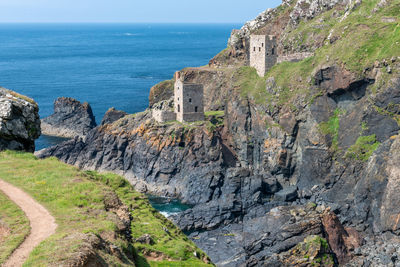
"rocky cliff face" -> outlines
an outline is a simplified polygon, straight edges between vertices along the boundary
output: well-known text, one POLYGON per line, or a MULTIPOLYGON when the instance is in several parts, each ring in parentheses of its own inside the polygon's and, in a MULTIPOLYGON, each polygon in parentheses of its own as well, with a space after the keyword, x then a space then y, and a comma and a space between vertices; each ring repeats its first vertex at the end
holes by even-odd
POLYGON ((39 109, 36 103, 31 99, 9 90, 0 87, 0 150, 21 150, 31 152, 35 151, 35 146, 34 141, 41 135, 40 121, 38 113, 39 109))
MULTIPOLYGON (((397 257, 392 256, 399 248, 395 245, 399 233, 397 201, 398 156, 400 101, 400 48, 393 44, 400 43, 397 15, 393 11, 399 8, 398 1, 385 2, 371 1, 300 1, 286 1, 276 9, 266 11, 254 21, 246 24, 241 30, 233 32, 228 48, 211 60, 208 67, 185 69, 182 74, 187 82, 204 83, 206 111, 224 110, 223 119, 210 116, 207 121, 191 124, 166 123, 160 124, 154 122, 147 111, 141 114, 129 115, 111 124, 106 124, 90 132, 86 140, 76 139, 42 152, 41 157, 54 156, 83 168, 109 170, 123 174, 134 184, 143 191, 180 198, 194 207, 172 218, 219 266, 286 266, 290 263, 299 266, 311 266, 332 255, 332 261, 324 261, 324 266, 340 265, 359 266, 385 266, 399 264, 397 257), (247 41, 250 33, 276 34, 281 56, 301 52, 312 52, 316 55, 299 62, 283 62, 273 67, 264 78, 258 76, 254 69, 247 67, 247 41), (324 238, 327 244, 317 239, 319 246, 309 252, 307 243, 316 236, 324 238), (380 244, 386 244, 392 248, 386 251, 379 249, 380 244), (375 34, 382 36, 376 40, 375 34)), ((171 91, 168 82, 152 88, 151 101, 155 102, 170 99, 171 91)))
POLYGON ((56 99, 54 103, 54 114, 46 118, 42 119, 42 130, 43 134, 54 136, 64 137, 69 138, 73 138, 77 136, 83 137, 92 129, 96 127, 95 117, 94 116, 91 108, 88 103, 82 103, 72 98, 61 97, 56 99))

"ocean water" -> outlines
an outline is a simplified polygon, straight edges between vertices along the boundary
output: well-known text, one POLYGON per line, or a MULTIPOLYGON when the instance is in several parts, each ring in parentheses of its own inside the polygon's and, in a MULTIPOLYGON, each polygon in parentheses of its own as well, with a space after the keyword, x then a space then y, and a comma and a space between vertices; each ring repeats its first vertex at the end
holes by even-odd
MULTIPOLYGON (((142 111, 147 107, 150 88, 158 82, 171 78, 174 72, 185 67, 206 65, 210 59, 225 47, 232 29, 241 27, 237 24, 0 24, 0 86, 13 90, 33 98, 39 105, 41 118, 52 114, 54 99, 62 96, 75 98, 90 103, 98 124, 109 107, 113 107, 131 113, 142 111)), ((43 136, 36 142, 37 150, 61 142, 62 139, 43 136)))
POLYGON ((148 195, 149 202, 150 202, 153 207, 154 208, 158 210, 162 214, 166 217, 170 217, 170 216, 186 210, 192 207, 192 206, 181 203, 178 199, 173 199, 148 195))

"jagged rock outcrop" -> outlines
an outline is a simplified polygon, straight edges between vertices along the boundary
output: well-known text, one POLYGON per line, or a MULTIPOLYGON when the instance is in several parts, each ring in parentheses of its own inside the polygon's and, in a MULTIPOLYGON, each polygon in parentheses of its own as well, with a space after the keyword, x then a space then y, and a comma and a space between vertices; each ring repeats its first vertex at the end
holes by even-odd
POLYGON ((218 133, 209 132, 206 123, 202 126, 190 129, 184 127, 178 124, 168 125, 159 125, 152 119, 150 110, 133 116, 127 116, 112 124, 106 124, 91 131, 84 140, 80 138, 76 138, 59 145, 40 151, 39 157, 55 156, 68 163, 87 169, 111 170, 124 175, 139 190, 165 196, 178 197, 189 203, 198 203, 205 202, 211 198, 215 189, 210 188, 210 183, 217 183, 221 176, 218 172, 225 163, 225 155, 221 152, 222 140, 218 133))
POLYGON ((25 96, 20 95, 17 93, 0 87, 0 150, 21 150, 31 152, 35 151, 35 145, 34 141, 40 136, 41 132, 39 115, 38 113, 39 109, 37 103, 25 96))
POLYGON ((77 136, 83 137, 92 129, 96 127, 96 121, 89 103, 82 103, 72 98, 62 97, 56 99, 54 103, 54 112, 52 115, 41 120, 42 126, 42 130, 43 134, 52 136, 56 136, 68 138, 73 138, 77 136))
POLYGON ((129 114, 123 111, 117 110, 114 108, 110 108, 105 114, 102 120, 100 125, 103 125, 112 123, 122 118, 127 115, 129 114))
POLYGON ((342 8, 345 7, 351 3, 356 2, 361 3, 361 0, 300 0, 296 2, 293 10, 290 12, 291 23, 297 24, 303 19, 309 20, 322 13, 323 12, 331 9, 338 5, 342 8))
POLYGON ((169 99, 173 97, 175 80, 171 79, 160 83, 152 87, 150 91, 149 98, 149 106, 150 108, 155 104, 163 100, 165 100, 169 99))
POLYGON ((356 230, 352 228, 345 228, 341 223, 338 217, 332 212, 326 210, 322 215, 322 223, 327 240, 330 247, 338 261, 341 264, 347 263, 352 257, 352 253, 355 249, 359 248, 362 244, 362 238, 360 234, 356 230))

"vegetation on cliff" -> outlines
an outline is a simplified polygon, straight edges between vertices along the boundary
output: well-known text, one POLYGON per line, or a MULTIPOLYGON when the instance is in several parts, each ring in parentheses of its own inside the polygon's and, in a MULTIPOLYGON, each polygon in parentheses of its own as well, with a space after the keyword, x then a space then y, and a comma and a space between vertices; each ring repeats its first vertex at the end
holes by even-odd
MULTIPOLYGON (((66 264, 81 266, 103 262, 111 265, 126 266, 130 265, 143 266, 206 266, 208 261, 207 256, 200 250, 177 228, 169 221, 152 208, 146 197, 134 191, 127 181, 117 175, 109 174, 102 175, 94 172, 84 172, 60 162, 54 158, 39 160, 31 154, 6 151, 0 154, 0 177, 6 181, 24 190, 47 208, 56 219, 58 226, 56 233, 36 247, 25 264, 27 266, 52 266, 66 264), (151 242, 147 242, 141 237, 146 234, 150 236, 151 242)), ((10 207, 2 205, 0 214, 9 214, 10 207)))
MULTIPOLYGON (((376 61, 381 62, 385 60, 390 67, 390 59, 395 55, 400 55, 400 27, 398 15, 400 8, 400 3, 396 1, 390 1, 384 6, 377 9, 378 0, 364 0, 361 5, 350 7, 350 11, 336 8, 321 14, 309 20, 302 20, 298 25, 286 27, 282 33, 280 41, 286 49, 285 53, 310 51, 315 52, 315 56, 303 60, 299 62, 283 62, 274 66, 266 76, 274 78, 277 86, 281 91, 276 94, 282 98, 280 104, 290 103, 296 101, 298 97, 305 93, 311 96, 316 93, 308 90, 314 85, 313 74, 322 67, 336 64, 352 72, 357 76, 362 76, 365 70, 372 67, 376 61)), ((260 92, 264 90, 265 86, 260 85, 258 91, 256 86, 251 96, 258 100, 260 92)))

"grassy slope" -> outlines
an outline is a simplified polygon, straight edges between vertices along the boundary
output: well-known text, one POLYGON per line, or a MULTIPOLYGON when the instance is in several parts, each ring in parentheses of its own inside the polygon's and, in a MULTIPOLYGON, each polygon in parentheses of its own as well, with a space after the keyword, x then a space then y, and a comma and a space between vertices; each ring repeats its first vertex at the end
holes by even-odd
MULTIPOLYGON (((115 191, 122 202, 130 208, 133 219, 132 226, 132 239, 136 238, 149 233, 155 241, 154 245, 133 244, 136 256, 135 262, 137 266, 207 266, 194 255, 194 251, 202 258, 207 256, 200 250, 178 229, 169 221, 152 208, 144 196, 134 191, 127 181, 116 175, 110 174, 102 175, 92 172, 84 172, 60 162, 56 159, 37 160, 33 155, 27 153, 3 152, 0 155, 0 177, 24 190, 47 208, 56 219, 58 226, 56 234, 40 244, 31 254, 24 266, 40 266, 57 265, 80 251, 83 245, 83 240, 79 238, 72 238, 89 232, 102 237, 114 236, 111 242, 127 252, 132 251, 132 244, 115 234, 117 226, 105 209, 103 200, 107 192, 115 191), (147 251, 159 252, 173 262, 148 262, 143 255, 147 251), (168 229, 168 233, 162 229, 168 229)), ((132 265, 132 261, 127 258, 122 261, 110 255, 100 254, 111 265, 123 266, 132 265)))
MULTIPOLYGON (((309 88, 313 83, 312 74, 324 65, 339 64, 360 77, 364 69, 373 66, 375 61, 390 60, 391 57, 400 55, 400 21, 398 16, 400 12, 400 0, 392 0, 387 6, 380 9, 376 12, 372 12, 379 0, 363 0, 362 4, 352 12, 347 18, 340 22, 338 17, 332 17, 334 10, 328 11, 309 21, 303 21, 294 28, 289 28, 286 39, 281 41, 284 43, 290 40, 290 46, 299 47, 312 44, 316 35, 327 37, 332 32, 332 39, 338 39, 334 42, 326 44, 315 51, 315 56, 311 57, 299 62, 285 62, 275 65, 267 74, 265 78, 259 78, 246 67, 242 67, 236 74, 237 85, 243 94, 252 98, 259 104, 268 104, 273 103, 279 106, 293 104, 300 97, 310 102, 315 95, 320 92, 311 92, 309 88), (272 94, 265 91, 265 82, 269 77, 274 77, 278 90, 272 94), (394 22, 389 21, 382 18, 393 18, 394 22)), ((344 11, 338 13, 343 15, 344 11)))
POLYGON ((29 233, 30 229, 29 221, 22 210, 15 204, 10 200, 9 200, 7 196, 0 192, 0 232, 2 228, 8 232, 4 235, 0 234, 0 265, 5 262, 5 261, 11 254, 24 240, 29 233))

